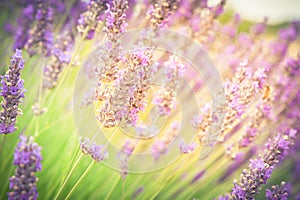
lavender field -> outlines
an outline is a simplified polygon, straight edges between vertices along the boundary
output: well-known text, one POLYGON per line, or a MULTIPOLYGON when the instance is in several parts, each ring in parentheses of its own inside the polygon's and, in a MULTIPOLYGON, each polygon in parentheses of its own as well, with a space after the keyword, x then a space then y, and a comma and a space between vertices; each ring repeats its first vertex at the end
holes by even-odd
POLYGON ((271 200, 300 199, 300 77, 300 19, 296 17, 277 21, 266 13, 260 20, 260 5, 257 5, 259 21, 243 18, 243 12, 233 8, 234 1, 185 0, 0 0, 0 79, 0 199, 20 200, 51 199, 89 199, 93 200, 124 199, 233 200, 264 199, 271 200))

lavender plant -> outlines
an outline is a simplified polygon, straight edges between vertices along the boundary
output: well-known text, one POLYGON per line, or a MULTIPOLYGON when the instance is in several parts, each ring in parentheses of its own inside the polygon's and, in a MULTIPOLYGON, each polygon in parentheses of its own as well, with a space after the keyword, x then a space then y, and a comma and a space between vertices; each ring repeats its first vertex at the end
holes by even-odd
POLYGON ((299 130, 300 108, 299 75, 300 63, 299 44, 300 22, 296 21, 279 26, 272 26, 272 16, 263 17, 254 23, 244 22, 243 13, 228 13, 226 1, 168 0, 86 0, 63 1, 59 0, 20 0, 10 1, 4 0, 0 7, 0 24, 7 33, 1 37, 1 56, 5 57, 11 48, 27 50, 23 54, 29 64, 23 69, 22 50, 16 50, 8 70, 1 80, 0 141, 0 170, 1 176, 0 199, 37 199, 38 195, 42 199, 212 199, 267 199, 299 199, 299 138, 296 134, 299 130), (197 67, 192 61, 202 61, 206 52, 212 61, 200 62, 197 67), (21 134, 18 142, 17 118, 19 129, 28 132, 28 137, 21 134), (166 37, 164 32, 179 33, 182 37, 178 38, 171 34, 166 37), (24 82, 21 78, 21 71, 28 90, 24 99, 24 82), (194 40, 204 51, 197 51, 193 44, 194 40), (206 74, 202 74, 209 62, 213 63, 206 74), (33 141, 33 137, 43 148, 43 162, 41 156, 41 148, 33 141), (138 34, 134 34, 136 28, 146 28, 138 34), (17 168, 13 175, 12 159, 17 168), (25 115, 18 119, 22 112, 20 106, 23 100, 22 109, 25 115), (38 183, 35 173, 40 171, 38 183), (224 82, 217 83, 216 76, 224 82), (14 157, 12 151, 17 142, 14 157), (218 98, 222 93, 225 99, 218 98))

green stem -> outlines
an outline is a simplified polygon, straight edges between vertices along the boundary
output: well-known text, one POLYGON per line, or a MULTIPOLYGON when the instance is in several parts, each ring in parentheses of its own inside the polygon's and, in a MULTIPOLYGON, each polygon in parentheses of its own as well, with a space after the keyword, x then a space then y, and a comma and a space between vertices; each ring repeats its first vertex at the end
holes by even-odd
POLYGON ((0 157, 1 155, 1 154, 5 140, 5 135, 2 135, 1 143, 0 150, 0 157))
POLYGON ((62 185, 59 190, 54 199, 56 199, 54 200, 58 199, 59 196, 63 190, 67 182, 70 178, 74 171, 77 166, 78 166, 79 162, 83 156, 83 154, 81 154, 72 168, 69 172, 68 174, 64 180, 63 184, 62 185))
POLYGON ((125 180, 121 179, 122 181, 122 200, 125 200, 125 180))
POLYGON ((88 167, 80 177, 73 187, 72 188, 67 195, 65 199, 69 199, 71 195, 76 188, 82 180, 86 175, 93 165, 94 163, 94 161, 92 161, 88 167))
MULTIPOLYGON (((80 147, 78 146, 74 155, 72 159, 71 163, 67 172, 67 174, 68 176, 73 168, 72 167, 75 161, 75 159, 80 151, 80 147)), ((81 157, 83 155, 82 153, 81 157)))
POLYGON ((112 192, 114 191, 120 180, 122 181, 121 177, 120 175, 116 182, 113 186, 114 187, 111 187, 110 191, 108 193, 105 198, 105 200, 108 200, 112 192))

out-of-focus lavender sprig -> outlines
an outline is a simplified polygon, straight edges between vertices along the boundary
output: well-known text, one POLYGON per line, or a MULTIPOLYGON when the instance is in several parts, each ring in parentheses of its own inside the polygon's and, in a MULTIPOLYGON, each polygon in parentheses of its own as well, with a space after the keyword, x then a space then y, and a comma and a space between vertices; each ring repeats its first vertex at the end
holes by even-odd
POLYGON ((91 141, 89 139, 85 138, 80 140, 80 147, 81 151, 85 154, 89 154, 95 162, 100 162, 106 159, 108 159, 109 154, 106 150, 104 146, 105 145, 99 145, 95 142, 94 141, 91 145, 91 141))
POLYGON ((78 23, 77 27, 77 31, 82 35, 87 31, 86 39, 93 39, 99 27, 99 22, 103 20, 104 18, 104 11, 108 9, 110 6, 112 2, 112 0, 108 0, 102 1, 104 0, 90 0, 87 6, 87 10, 83 13, 82 13, 77 21, 78 23))
POLYGON ((128 7, 128 0, 114 0, 111 7, 110 5, 105 13, 107 19, 103 31, 106 37, 103 43, 103 47, 101 49, 99 53, 99 62, 101 62, 101 66, 95 68, 95 72, 99 77, 99 82, 111 82, 116 78, 116 74, 118 70, 118 63, 122 60, 120 56, 121 53, 120 40, 121 35, 123 34, 127 25, 125 21, 126 14, 125 14, 128 7))
POLYGON ((34 16, 36 11, 34 5, 30 4, 23 9, 21 16, 18 19, 18 25, 15 32, 13 49, 21 49, 24 47, 28 40, 30 35, 29 32, 31 25, 32 24, 34 20, 34 16))
POLYGON ((53 40, 52 24, 53 20, 54 11, 50 4, 50 2, 46 0, 38 0, 37 3, 37 10, 35 16, 35 23, 33 27, 30 31, 30 36, 26 44, 25 45, 25 50, 26 48, 31 56, 32 56, 38 53, 43 55, 45 56, 49 56, 51 52, 53 40))
MULTIPOLYGON (((196 39, 199 42, 206 48, 215 40, 218 26, 216 22, 217 17, 222 14, 226 0, 221 0, 218 4, 211 6, 209 6, 207 1, 202 1, 200 2, 201 8, 195 9, 194 13, 191 20, 188 20, 188 23, 191 23, 191 26, 194 31, 192 31, 192 37, 196 39)), ((199 3, 196 0, 195 3, 199 3)))
POLYGON ((35 173, 42 170, 42 166, 41 163, 42 159, 41 152, 41 148, 38 144, 33 142, 33 138, 31 136, 28 140, 27 136, 21 135, 20 140, 14 154, 14 160, 13 164, 18 167, 17 168, 14 175, 10 178, 10 183, 9 187, 12 191, 8 193, 8 200, 27 199, 31 199, 35 200, 38 196, 36 185, 38 179, 35 175, 35 173))
POLYGON ((269 200, 288 200, 289 193, 289 189, 287 184, 285 182, 281 182, 281 185, 276 185, 271 187, 273 188, 269 189, 266 189, 266 199, 269 200))
POLYGON ((137 125, 138 115, 140 111, 144 110, 146 103, 145 99, 147 91, 150 87, 151 78, 156 69, 153 65, 155 65, 152 55, 148 52, 138 51, 130 54, 124 63, 124 68, 120 70, 116 79, 113 84, 113 89, 108 86, 104 83, 102 83, 101 87, 97 87, 96 94, 98 101, 100 98, 103 102, 102 104, 96 112, 98 113, 97 117, 100 122, 102 122, 105 127, 111 127, 119 125, 123 122, 127 124, 137 125))
POLYGON ((177 9, 179 2, 179 0, 165 0, 161 1, 157 0, 154 0, 153 3, 152 7, 148 13, 148 17, 150 18, 151 23, 153 27, 158 28, 165 27, 168 21, 171 14, 177 9))
POLYGON ((15 53, 12 57, 10 63, 9 69, 4 76, 1 77, 1 91, 0 96, 2 96, 3 100, 1 104, 2 109, 0 112, 0 134, 6 134, 14 132, 16 129, 15 125, 16 123, 16 119, 18 115, 23 114, 19 106, 22 102, 22 98, 24 98, 24 94, 25 90, 23 85, 24 81, 21 77, 20 71, 24 68, 24 61, 22 58, 22 50, 17 49, 15 53))
MULTIPOLYGON (((225 82, 224 85, 226 100, 224 104, 221 109, 225 110, 225 117, 223 126, 221 127, 221 131, 217 141, 223 142, 227 132, 228 132, 246 112, 249 105, 253 101, 256 94, 262 92, 263 87, 266 81, 266 73, 267 69, 263 67, 257 70, 253 73, 247 65, 243 63, 237 70, 232 79, 225 82)), ((207 137, 207 132, 211 127, 215 117, 211 110, 211 104, 206 104, 204 108, 200 110, 201 114, 200 116, 196 116, 192 122, 192 124, 196 130, 200 141, 205 141, 207 137)))
POLYGON ((267 85, 265 88, 265 92, 263 98, 258 102, 254 111, 254 114, 250 116, 249 122, 244 133, 243 133, 242 137, 239 141, 239 147, 243 147, 241 148, 247 147, 251 144, 259 133, 260 131, 260 124, 262 123, 263 119, 269 119, 273 116, 271 116, 271 112, 274 100, 275 100, 275 96, 273 88, 267 85))
POLYGON ((165 73, 166 77, 166 81, 156 97, 153 100, 153 104, 157 106, 158 106, 160 115, 170 115, 171 111, 175 109, 176 109, 176 100, 175 93, 177 89, 178 85, 178 78, 184 76, 185 66, 180 62, 179 58, 175 56, 171 56, 169 60, 165 62, 166 68, 165 73))
POLYGON ((286 134, 279 134, 275 137, 267 142, 264 149, 257 159, 250 160, 250 164, 248 169, 244 169, 241 175, 240 180, 234 180, 234 186, 230 194, 226 194, 225 196, 219 199, 254 199, 255 194, 258 194, 261 189, 262 185, 267 183, 267 181, 271 176, 273 170, 277 165, 281 161, 287 156, 290 148, 293 144, 296 136, 297 130, 292 129, 286 134))
MULTIPOLYGON (((167 147, 175 138, 180 128, 180 123, 177 121, 173 121, 169 126, 169 127, 162 138, 157 139, 151 146, 151 148, 150 152, 151 152, 154 159, 157 160, 161 157, 159 156, 166 154, 168 151, 167 147)), ((187 147, 191 149, 184 149, 187 150, 192 150, 192 144, 191 146, 187 147)))
MULTIPOLYGON (((299 80, 296 78, 300 73, 300 53, 297 58, 287 58, 287 59, 280 72, 280 76, 276 77, 277 81, 276 93, 276 97, 280 103, 281 104, 290 104, 293 100, 297 95, 298 91, 297 88, 299 88, 300 84, 299 80)), ((292 113, 294 109, 295 112, 297 110, 292 108, 297 108, 296 104, 291 104, 291 105, 286 107, 287 109, 291 108, 292 113)))
POLYGON ((124 181, 128 173, 128 162, 135 148, 136 144, 136 143, 129 140, 126 140, 123 146, 122 145, 122 149, 118 152, 117 157, 120 163, 120 170, 121 168, 120 175, 124 181))
POLYGON ((64 68, 70 63, 71 59, 71 49, 73 45, 74 40, 72 36, 71 36, 67 30, 59 35, 56 44, 55 44, 51 53, 50 62, 45 66, 44 71, 44 83, 43 81, 44 87, 45 87, 49 89, 53 88, 57 85, 58 79, 64 68))
POLYGON ((185 143, 185 141, 183 140, 181 141, 180 141, 179 145, 179 149, 181 154, 189 154, 194 152, 197 147, 197 143, 193 142, 190 144, 185 143))

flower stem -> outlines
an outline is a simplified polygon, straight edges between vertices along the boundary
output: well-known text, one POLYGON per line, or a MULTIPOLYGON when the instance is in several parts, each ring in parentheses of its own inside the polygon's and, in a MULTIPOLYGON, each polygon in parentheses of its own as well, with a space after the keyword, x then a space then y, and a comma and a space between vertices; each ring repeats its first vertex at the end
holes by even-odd
POLYGON ((1 154, 5 140, 5 135, 2 135, 1 143, 0 150, 0 156, 1 154))
POLYGON ((105 198, 105 200, 109 199, 110 196, 113 191, 114 191, 120 180, 122 181, 121 177, 120 175, 116 182, 113 186, 113 188, 112 186, 109 192, 108 192, 105 198))
POLYGON ((68 180, 69 180, 75 169, 78 165, 79 162, 83 156, 83 154, 80 154, 80 155, 72 168, 69 172, 64 181, 62 185, 59 190, 54 199, 58 199, 59 196, 63 190, 68 180))
POLYGON ((65 199, 69 199, 71 195, 76 188, 79 184, 81 181, 85 176, 91 168, 93 166, 94 162, 93 160, 88 167, 80 177, 73 187, 72 188, 67 195, 65 199))

